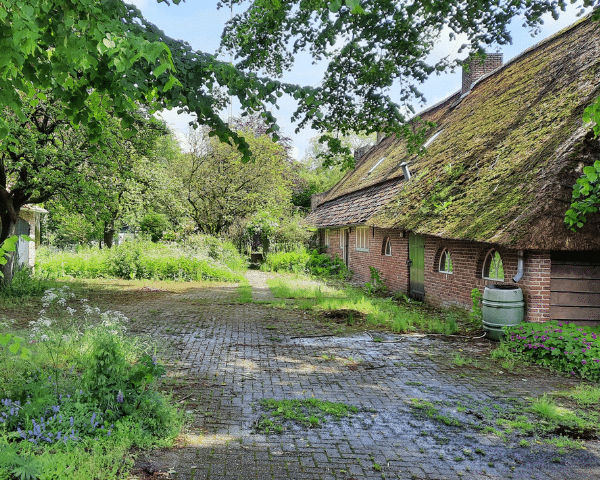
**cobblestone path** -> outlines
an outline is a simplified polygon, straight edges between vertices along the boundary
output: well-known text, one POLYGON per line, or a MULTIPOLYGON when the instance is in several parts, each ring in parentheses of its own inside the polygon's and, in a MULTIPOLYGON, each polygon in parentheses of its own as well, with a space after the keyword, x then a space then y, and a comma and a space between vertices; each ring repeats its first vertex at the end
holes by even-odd
MULTIPOLYGON (((561 377, 521 378, 499 372, 486 378, 464 375, 435 360, 449 355, 456 346, 432 337, 380 335, 376 342, 367 332, 344 337, 298 334, 298 326, 308 321, 302 312, 252 303, 236 305, 236 289, 226 288, 201 289, 180 297, 167 309, 161 307, 163 300, 138 305, 133 313, 138 318, 137 329, 172 343, 174 349, 170 382, 178 387, 178 397, 192 420, 178 448, 153 451, 139 462, 150 462, 158 472, 144 478, 292 480, 419 479, 487 479, 491 478, 592 480, 600 478, 600 451, 597 441, 588 441, 585 450, 563 452, 545 442, 524 447, 471 426, 480 416, 494 425, 495 416, 522 398, 570 386, 570 380, 561 377), (310 429, 290 424, 283 434, 262 435, 253 428, 262 411, 257 402, 262 399, 305 399, 310 397, 353 405, 361 409, 358 415, 340 421, 330 420, 321 428, 310 429), (438 415, 421 415, 414 405, 435 404, 438 415)), ((249 273, 255 301, 271 299, 265 283, 265 273, 249 273)))

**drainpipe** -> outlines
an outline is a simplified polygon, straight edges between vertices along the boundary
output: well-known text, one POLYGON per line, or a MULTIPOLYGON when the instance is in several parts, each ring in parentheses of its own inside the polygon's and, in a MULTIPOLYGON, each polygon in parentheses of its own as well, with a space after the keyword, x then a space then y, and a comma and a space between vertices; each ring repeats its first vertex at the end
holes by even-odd
POLYGON ((512 278, 512 279, 514 283, 518 283, 522 278, 524 273, 524 257, 523 250, 519 250, 518 255, 517 272, 516 276, 512 278))
POLYGON ((400 164, 400 166, 402 169, 405 181, 409 180, 411 177, 410 170, 409 172, 408 163, 406 162, 404 162, 400 164))

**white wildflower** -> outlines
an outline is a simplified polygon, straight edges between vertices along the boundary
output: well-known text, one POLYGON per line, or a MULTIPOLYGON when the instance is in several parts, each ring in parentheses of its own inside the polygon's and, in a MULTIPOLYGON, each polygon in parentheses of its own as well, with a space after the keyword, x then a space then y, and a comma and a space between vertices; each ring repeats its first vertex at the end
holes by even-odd
POLYGON ((76 310, 70 307, 66 307, 68 308, 66 309, 68 313, 72 316, 76 311, 76 310))

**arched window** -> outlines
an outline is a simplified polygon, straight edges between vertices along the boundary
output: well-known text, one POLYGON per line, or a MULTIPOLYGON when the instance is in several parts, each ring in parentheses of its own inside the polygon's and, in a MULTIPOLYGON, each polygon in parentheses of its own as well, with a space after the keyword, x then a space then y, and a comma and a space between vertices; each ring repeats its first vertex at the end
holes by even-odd
POLYGON ((491 250, 487 255, 484 262, 483 266, 482 277, 485 279, 501 281, 504 281, 504 274, 503 263, 499 252, 495 250, 491 250))
POLYGON ((453 274, 453 265, 450 253, 448 249, 444 249, 440 257, 439 270, 440 273, 453 274))
POLYGON ((389 237, 385 237, 383 240, 382 247, 382 255, 389 256, 393 255, 392 254, 391 246, 391 242, 389 237))

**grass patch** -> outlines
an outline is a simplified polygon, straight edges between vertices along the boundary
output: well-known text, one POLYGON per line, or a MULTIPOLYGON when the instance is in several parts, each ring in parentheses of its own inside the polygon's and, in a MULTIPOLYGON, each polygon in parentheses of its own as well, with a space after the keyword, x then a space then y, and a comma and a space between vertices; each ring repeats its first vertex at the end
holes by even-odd
POLYGON ((243 272, 246 268, 245 261, 232 244, 205 235, 187 240, 185 244, 168 244, 139 240, 129 241, 106 250, 90 247, 79 247, 75 250, 62 250, 46 247, 40 248, 36 255, 36 263, 41 274, 56 277, 99 278, 148 279, 188 281, 209 280, 236 282, 243 282, 243 272))
POLYGON ((455 312, 442 313, 417 303, 406 300, 397 301, 391 298, 383 298, 366 294, 364 290, 347 286, 335 287, 322 284, 316 284, 307 277, 303 278, 297 276, 293 278, 280 278, 267 281, 274 297, 285 299, 295 299, 295 306, 302 309, 319 311, 326 316, 332 316, 337 312, 349 312, 344 316, 344 320, 350 327, 355 325, 367 327, 382 328, 398 333, 408 333, 417 331, 450 335, 471 329, 470 323, 466 319, 461 325, 458 316, 455 312))
POLYGON ((238 294, 237 302, 240 303, 252 303, 253 301, 252 291, 252 287, 248 285, 241 285, 237 287, 237 296, 238 294))
POLYGON ((571 399, 575 401, 578 405, 585 406, 589 406, 600 405, 600 386, 582 384, 573 390, 569 392, 561 392, 561 396, 562 395, 571 399))
POLYGON ((264 399, 260 400, 259 404, 263 409, 267 410, 267 414, 262 414, 255 424, 255 431, 265 433, 282 433, 285 428, 284 426, 285 422, 292 422, 310 428, 317 428, 327 421, 328 416, 337 420, 358 413, 359 409, 354 406, 341 403, 336 403, 312 398, 303 400, 284 400, 264 399))

